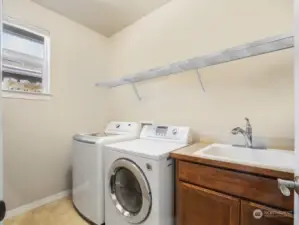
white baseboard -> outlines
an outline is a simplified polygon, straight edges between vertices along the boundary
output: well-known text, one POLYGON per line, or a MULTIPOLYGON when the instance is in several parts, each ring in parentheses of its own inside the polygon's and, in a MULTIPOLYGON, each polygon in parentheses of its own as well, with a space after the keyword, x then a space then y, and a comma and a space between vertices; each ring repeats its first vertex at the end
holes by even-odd
POLYGON ((50 196, 47 197, 33 202, 19 207, 11 210, 7 211, 5 218, 5 219, 9 219, 16 216, 20 215, 24 213, 32 210, 36 208, 40 207, 44 205, 60 199, 66 197, 70 195, 71 191, 70 190, 67 190, 63 191, 54 195, 50 196))

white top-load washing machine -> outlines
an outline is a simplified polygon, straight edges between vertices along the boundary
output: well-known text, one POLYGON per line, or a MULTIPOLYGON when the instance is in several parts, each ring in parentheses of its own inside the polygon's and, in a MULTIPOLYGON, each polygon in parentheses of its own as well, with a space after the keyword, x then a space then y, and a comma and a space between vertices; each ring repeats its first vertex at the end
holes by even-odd
POLYGON ((129 225, 133 224, 152 225, 174 225, 174 220, 173 216, 174 208, 174 165, 173 161, 169 156, 170 152, 188 145, 191 141, 191 137, 190 128, 186 127, 146 125, 142 129, 140 139, 122 142, 106 145, 105 150, 105 172, 106 176, 105 181, 105 225, 129 225))
POLYGON ((132 140, 138 138, 140 133, 140 124, 135 122, 110 122, 107 126, 103 134, 98 133, 88 134, 78 134, 73 137, 73 177, 72 175, 73 183, 73 189, 72 194, 74 205, 81 215, 91 222, 99 225, 104 223, 104 184, 103 145, 128 140, 132 140))

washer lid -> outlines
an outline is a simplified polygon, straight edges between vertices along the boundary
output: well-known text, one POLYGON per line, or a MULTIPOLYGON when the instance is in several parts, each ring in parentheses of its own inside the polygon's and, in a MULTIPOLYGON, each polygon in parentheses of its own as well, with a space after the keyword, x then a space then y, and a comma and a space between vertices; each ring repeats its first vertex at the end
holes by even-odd
POLYGON ((127 141, 121 142, 107 145, 108 149, 110 149, 130 154, 141 156, 145 158, 150 158, 152 159, 159 160, 163 158, 168 157, 169 153, 173 151, 184 147, 188 145, 187 144, 183 144, 177 143, 153 140, 135 139, 137 140, 127 141))
POLYGON ((95 144, 95 143, 105 137, 99 135, 101 134, 98 133, 94 133, 92 134, 77 134, 73 136, 73 139, 77 141, 91 144, 95 144))

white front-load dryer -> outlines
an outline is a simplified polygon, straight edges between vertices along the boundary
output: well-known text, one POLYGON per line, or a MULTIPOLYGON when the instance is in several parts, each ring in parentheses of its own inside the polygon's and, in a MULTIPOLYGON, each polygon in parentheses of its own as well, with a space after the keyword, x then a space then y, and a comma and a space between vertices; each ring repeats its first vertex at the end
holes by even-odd
POLYGON ((190 130, 188 127, 159 126, 150 125, 142 128, 140 139, 122 142, 106 145, 105 150, 105 172, 106 176, 105 181, 105 225, 130 225, 134 224, 151 225, 174 225, 174 219, 173 215, 174 209, 174 168, 173 161, 169 156, 170 152, 188 145, 191 141, 190 130))
POLYGON ((104 172, 103 159, 104 155, 103 148, 104 145, 123 141, 136 139, 139 135, 140 131, 140 127, 139 123, 131 122, 110 122, 107 126, 103 134, 96 133, 92 134, 78 134, 73 137, 73 151, 72 174, 73 185, 72 194, 73 203, 78 212, 86 219, 91 222, 99 225, 105 223, 104 214, 104 172))

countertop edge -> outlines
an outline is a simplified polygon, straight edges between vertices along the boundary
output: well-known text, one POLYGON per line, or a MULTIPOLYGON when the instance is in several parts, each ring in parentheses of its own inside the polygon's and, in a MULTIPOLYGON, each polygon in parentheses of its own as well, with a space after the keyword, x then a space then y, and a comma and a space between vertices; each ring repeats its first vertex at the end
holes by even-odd
POLYGON ((187 161, 193 163, 203 164, 209 166, 215 167, 232 170, 245 173, 249 173, 261 176, 264 176, 274 178, 279 178, 283 179, 292 180, 294 179, 294 173, 275 170, 274 170, 246 165, 243 165, 234 163, 208 159, 192 155, 192 150, 187 153, 183 153, 184 149, 193 148, 197 150, 206 146, 210 144, 210 143, 196 143, 186 147, 170 153, 171 157, 177 160, 187 161))

